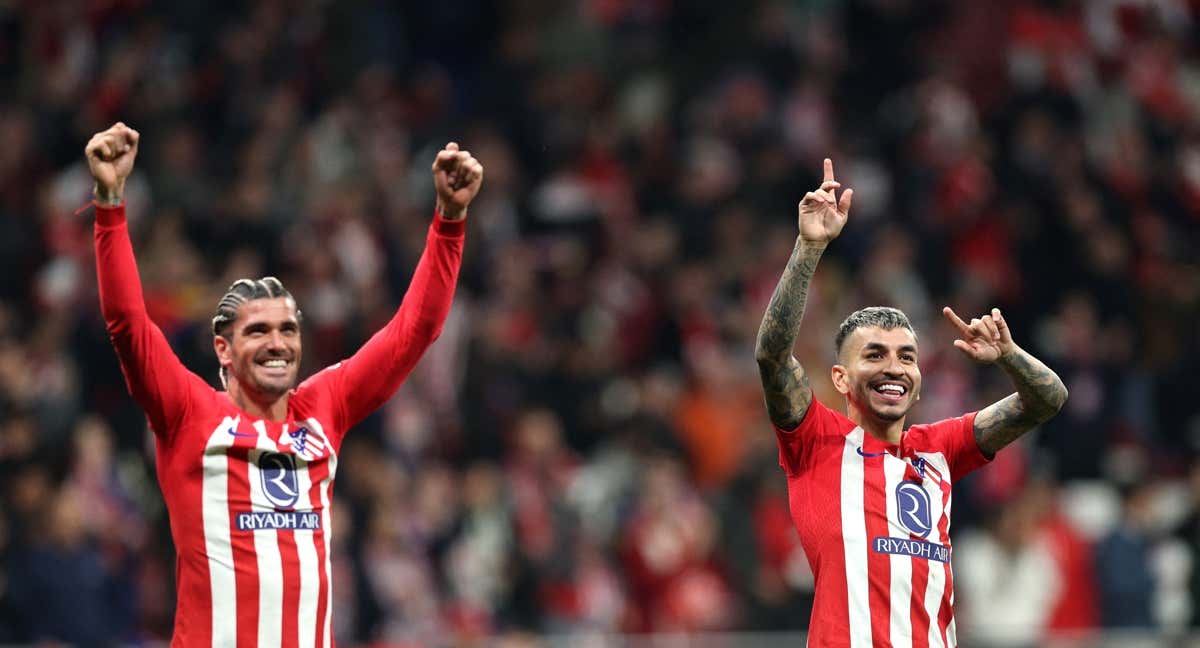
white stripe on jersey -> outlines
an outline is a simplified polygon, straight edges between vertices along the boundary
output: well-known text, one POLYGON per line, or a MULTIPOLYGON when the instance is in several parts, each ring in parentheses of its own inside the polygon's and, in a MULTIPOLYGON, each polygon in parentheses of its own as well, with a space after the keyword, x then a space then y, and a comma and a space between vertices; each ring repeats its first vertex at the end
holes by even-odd
MULTIPOLYGON (((911 600, 912 584, 912 556, 891 553, 890 558, 890 640, 893 648, 911 648, 912 642, 911 600)), ((907 463, 887 455, 884 459, 886 512, 888 523, 888 535, 907 539, 909 531, 897 523, 900 519, 896 494, 896 489, 904 479, 907 463)))
MULTIPOLYGON (((283 573, 282 558, 279 546, 278 531, 271 529, 258 529, 252 532, 257 565, 259 598, 257 646, 279 646, 282 641, 283 573)), ((264 440, 273 446, 266 434, 264 421, 257 421, 252 425, 259 433, 258 448, 249 451, 247 464, 251 503, 251 511, 256 512, 274 512, 275 508, 263 490, 263 477, 258 464, 263 453, 264 440)))
POLYGON ((863 441, 864 431, 858 426, 846 436, 843 454, 840 496, 844 557, 846 571, 847 593, 851 648, 868 648, 872 646, 869 599, 869 585, 867 567, 868 544, 864 506, 864 458, 858 453, 863 441))
POLYGON ((226 417, 209 437, 202 460, 203 473, 202 490, 202 515, 205 538, 205 550, 208 560, 208 569, 210 577, 212 613, 211 617, 212 645, 237 645, 236 584, 230 533, 230 521, 228 505, 227 441, 222 437, 237 427, 237 418, 226 417))
MULTIPOLYGON (((331 507, 329 489, 336 475, 337 463, 337 457, 331 445, 327 459, 328 475, 320 484, 320 497, 322 508, 321 532, 323 535, 325 551, 323 568, 326 576, 326 585, 325 614, 322 645, 329 648, 333 647, 332 636, 332 621, 334 600, 333 589, 333 581, 331 567, 331 558, 333 553, 331 507)), ((320 423, 314 418, 309 418, 307 422, 311 430, 322 438, 327 438, 320 423)))
MULTIPOLYGON (((298 646, 314 646, 316 639, 316 619, 320 589, 317 553, 313 538, 313 529, 298 529, 293 532, 300 571, 300 588, 298 608, 298 646)), ((296 509, 301 511, 312 510, 308 491, 311 487, 311 479, 306 461, 297 457, 296 462, 296 472, 298 483, 299 497, 295 505, 296 509)))
POLYGON ((929 577, 924 601, 926 610, 929 616, 929 648, 934 648, 945 645, 941 631, 938 615, 940 611, 943 594, 946 583, 945 574, 945 568, 939 563, 929 562, 929 577))

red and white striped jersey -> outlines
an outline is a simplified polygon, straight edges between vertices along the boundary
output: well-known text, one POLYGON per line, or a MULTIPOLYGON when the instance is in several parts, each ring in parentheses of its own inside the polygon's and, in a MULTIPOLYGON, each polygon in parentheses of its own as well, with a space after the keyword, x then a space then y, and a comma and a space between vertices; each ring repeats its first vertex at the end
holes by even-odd
POLYGON ((913 425, 905 431, 899 445, 891 445, 870 435, 844 415, 831 410, 814 400, 795 431, 776 430, 782 466, 787 475, 791 514, 815 577, 815 595, 808 645, 814 647, 891 647, 898 648, 955 647, 950 524, 952 482, 987 462, 973 436, 974 413, 928 425, 913 425))
POLYGON ((393 319, 353 356, 310 377, 290 393, 285 422, 259 420, 238 409, 225 392, 215 390, 179 362, 160 329, 147 316, 122 207, 97 210, 95 233, 101 307, 131 392, 145 411, 155 435, 158 477, 166 503, 177 554, 177 606, 172 646, 332 647, 330 546, 332 529, 330 505, 339 448, 346 431, 390 397, 439 333, 448 312, 461 260, 463 223, 436 218, 430 228, 426 247, 403 302, 393 319))

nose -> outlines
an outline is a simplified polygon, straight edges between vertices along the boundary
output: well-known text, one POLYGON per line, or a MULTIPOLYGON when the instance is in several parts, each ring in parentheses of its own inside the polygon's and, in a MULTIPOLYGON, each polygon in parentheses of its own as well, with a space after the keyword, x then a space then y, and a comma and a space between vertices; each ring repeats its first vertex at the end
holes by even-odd
POLYGON ((275 330, 270 333, 268 340, 268 348, 272 350, 282 350, 286 349, 281 331, 275 330))
POLYGON ((894 355, 890 357, 888 364, 885 368, 884 373, 890 377, 899 377, 904 375, 904 369, 899 360, 898 357, 894 355))

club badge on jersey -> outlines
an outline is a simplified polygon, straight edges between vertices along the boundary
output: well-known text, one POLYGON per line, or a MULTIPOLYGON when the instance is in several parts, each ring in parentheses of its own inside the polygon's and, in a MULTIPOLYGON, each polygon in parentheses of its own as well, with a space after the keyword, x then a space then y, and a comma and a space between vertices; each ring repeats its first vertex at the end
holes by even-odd
POLYGON ((239 416, 224 419, 216 434, 217 442, 207 447, 207 453, 226 455, 230 470, 244 470, 250 482, 246 495, 231 499, 229 504, 233 514, 233 527, 238 531, 248 532, 271 531, 313 531, 321 529, 321 504, 307 492, 312 487, 310 467, 329 460, 330 446, 319 421, 313 418, 298 422, 272 423, 261 421, 243 421, 239 416))
POLYGON ((238 417, 225 419, 222 424, 228 434, 227 447, 252 448, 266 452, 292 455, 307 462, 311 462, 328 457, 330 449, 330 444, 322 431, 323 427, 317 420, 311 417, 303 421, 272 423, 260 420, 254 421, 244 421, 238 417))

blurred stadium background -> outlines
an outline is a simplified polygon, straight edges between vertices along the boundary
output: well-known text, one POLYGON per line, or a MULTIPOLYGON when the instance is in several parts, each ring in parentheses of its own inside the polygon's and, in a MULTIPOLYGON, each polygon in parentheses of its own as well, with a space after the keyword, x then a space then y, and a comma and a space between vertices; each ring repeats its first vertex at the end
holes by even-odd
POLYGON ((798 352, 825 403, 839 403, 827 379, 836 324, 855 307, 880 303, 905 308, 921 334, 925 394, 913 422, 980 408, 1008 390, 1001 372, 975 369, 953 351, 938 309, 1003 308, 1020 343, 1048 361, 1066 380, 1072 397, 1063 413, 956 489, 954 523, 959 635, 965 646, 1173 645, 1200 623, 1200 379, 1200 4, 1197 0, 849 1, 489 0, 484 2, 11 0, 0 6, 0 643, 151 643, 169 637, 173 610, 173 555, 144 418, 128 396, 98 310, 88 219, 74 214, 92 189, 81 154, 89 135, 120 119, 140 130, 144 142, 127 195, 149 308, 189 367, 216 383, 208 322, 221 291, 236 277, 279 274, 305 311, 306 374, 349 353, 389 315, 406 287, 432 207, 429 160, 451 138, 486 164, 486 186, 471 211, 466 266, 447 330, 399 394, 346 440, 336 490, 335 633, 342 645, 800 646, 813 586, 791 522, 752 356, 755 329, 795 238, 796 201, 818 182, 821 157, 833 157, 841 182, 857 190, 852 220, 819 269, 798 352))

